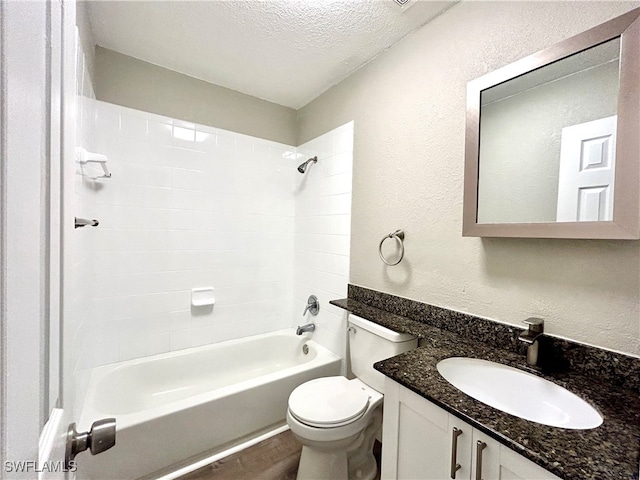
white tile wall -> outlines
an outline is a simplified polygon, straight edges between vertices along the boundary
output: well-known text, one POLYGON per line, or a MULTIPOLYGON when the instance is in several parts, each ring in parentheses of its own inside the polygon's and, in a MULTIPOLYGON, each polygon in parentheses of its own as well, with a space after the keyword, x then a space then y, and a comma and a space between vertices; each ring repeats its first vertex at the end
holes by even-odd
POLYGON ((78 118, 79 145, 107 155, 111 179, 90 180, 78 173, 76 185, 77 215, 99 219, 100 227, 76 232, 77 260, 74 278, 77 286, 77 344, 81 348, 79 369, 286 328, 306 322, 301 315, 309 294, 318 295, 322 304, 314 338, 339 355, 344 355, 346 320, 344 312, 328 304, 328 300, 346 296, 349 270, 351 179, 353 132, 352 122, 296 149, 286 145, 91 100, 80 101, 78 118), (190 289, 213 285, 217 304, 211 310, 190 307, 190 289), (302 175, 295 170, 300 161, 316 154, 320 160, 302 175))
MULTIPOLYGON (((70 296, 69 310, 65 312, 65 331, 70 331, 73 337, 71 346, 65 343, 65 356, 74 357, 70 360, 76 374, 82 367, 96 340, 96 333, 91 315, 94 309, 93 301, 94 297, 95 258, 96 242, 98 235, 97 229, 85 227, 76 230, 69 238, 65 239, 64 254, 70 261, 70 271, 64 271, 64 278, 66 283, 65 294, 70 296)), ((76 122, 72 129, 68 127, 64 134, 74 138, 75 145, 92 150, 95 139, 93 125, 95 102, 95 95, 79 37, 79 33, 76 28, 75 42, 76 56, 75 82, 76 90, 75 104, 76 122)), ((87 181, 74 158, 64 160, 75 164, 74 190, 69 210, 73 211, 75 216, 87 218, 95 218, 95 182, 87 181)), ((83 381, 77 377, 75 396, 82 399, 83 381)), ((110 352, 99 352, 94 354, 106 358, 110 352)))
POLYGON ((94 149, 108 156, 112 178, 93 181, 91 191, 81 193, 92 213, 86 215, 100 220, 92 253, 93 271, 93 305, 90 326, 82 333, 95 339, 93 347, 86 350, 82 360, 83 368, 285 328, 291 326, 294 232, 294 182, 296 171, 291 159, 282 155, 295 149, 285 145, 94 101, 94 149), (214 286, 216 303, 213 309, 193 309, 190 304, 191 288, 214 286))
POLYGON ((312 337, 337 354, 345 358, 346 352, 346 312, 328 303, 332 299, 347 297, 349 270, 353 145, 353 121, 298 147, 298 163, 317 155, 318 162, 310 165, 304 175, 297 174, 295 195, 295 251, 294 324, 298 325, 311 320, 317 325, 312 337), (319 314, 313 318, 309 313, 303 320, 301 316, 310 294, 317 295, 321 305, 319 314))

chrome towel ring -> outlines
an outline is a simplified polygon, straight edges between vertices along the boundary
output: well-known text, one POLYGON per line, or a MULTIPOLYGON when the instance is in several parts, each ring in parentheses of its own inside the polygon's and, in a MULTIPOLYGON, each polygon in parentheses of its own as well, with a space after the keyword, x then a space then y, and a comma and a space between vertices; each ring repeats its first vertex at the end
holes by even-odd
POLYGON ((403 230, 397 230, 394 232, 389 234, 382 238, 379 245, 379 255, 381 259, 385 264, 390 266, 394 266, 400 263, 404 256, 404 241, 405 235, 403 230), (393 263, 388 261, 385 257, 382 252, 382 246, 385 240, 389 239, 394 237, 400 248, 400 255, 398 260, 393 263))

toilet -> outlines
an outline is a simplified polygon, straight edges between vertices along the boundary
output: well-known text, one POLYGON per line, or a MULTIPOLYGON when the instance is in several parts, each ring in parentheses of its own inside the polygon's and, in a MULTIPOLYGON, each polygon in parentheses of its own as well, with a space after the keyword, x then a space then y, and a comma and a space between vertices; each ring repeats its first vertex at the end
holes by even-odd
POLYGON ((350 314, 348 324, 351 369, 356 378, 350 379, 343 376, 322 377, 307 382, 297 387, 291 394, 288 401, 287 422, 293 434, 303 446, 297 476, 298 480, 324 479, 339 480, 358 479, 369 480, 376 477, 377 467, 372 451, 374 441, 381 431, 384 375, 372 368, 375 362, 388 358, 416 347, 418 339, 410 334, 398 333, 354 315, 350 314))

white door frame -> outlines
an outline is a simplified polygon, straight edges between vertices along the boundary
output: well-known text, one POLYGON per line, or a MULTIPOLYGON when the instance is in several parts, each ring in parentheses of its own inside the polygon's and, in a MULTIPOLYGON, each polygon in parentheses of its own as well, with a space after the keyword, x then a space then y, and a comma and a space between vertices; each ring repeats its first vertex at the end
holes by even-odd
POLYGON ((52 5, 48 2, 20 2, 0 0, 0 157, 0 301, 0 470, 0 478, 33 478, 38 459, 38 446, 41 430, 52 408, 47 393, 48 371, 47 366, 50 307, 50 273, 49 256, 50 234, 55 231, 59 216, 51 215, 49 194, 55 195, 55 185, 50 185, 51 137, 50 110, 51 90, 49 33, 52 5), (20 472, 15 471, 13 462, 36 462, 35 466, 20 472))

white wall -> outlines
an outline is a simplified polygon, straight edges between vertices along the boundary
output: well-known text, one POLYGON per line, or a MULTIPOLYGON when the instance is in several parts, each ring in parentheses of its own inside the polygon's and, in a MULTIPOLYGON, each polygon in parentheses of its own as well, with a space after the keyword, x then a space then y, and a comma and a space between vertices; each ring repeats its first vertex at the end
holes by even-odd
POLYGON ((354 168, 350 280, 354 284, 516 325, 529 316, 545 317, 547 332, 590 344, 640 355, 640 241, 603 241, 467 238, 461 237, 466 96, 467 82, 639 6, 639 2, 461 2, 413 33, 299 111, 299 140, 300 144, 350 120, 355 120, 354 168), (406 230, 406 259, 396 267, 385 267, 377 256, 379 238, 397 228, 406 230))
MULTIPOLYGON (((81 380, 78 374, 82 367, 83 352, 91 351, 97 340, 95 332, 91 327, 93 311, 96 239, 99 233, 94 227, 84 227, 75 230, 65 239, 64 254, 68 262, 64 277, 66 285, 64 291, 68 308, 65 313, 64 322, 64 345, 65 367, 64 375, 72 375, 75 380, 81 380)), ((75 36, 75 129, 67 128, 65 132, 68 141, 73 140, 76 146, 81 146, 92 151, 95 145, 95 134, 93 126, 93 119, 95 115, 95 96, 89 71, 90 66, 89 55, 85 54, 79 31, 76 27, 75 36)), ((72 170, 75 174, 72 182, 67 183, 64 188, 74 188, 68 197, 70 204, 65 206, 65 213, 82 218, 94 218, 95 206, 95 184, 82 176, 80 166, 72 158, 65 161, 73 162, 72 170)), ((65 407, 71 410, 77 407, 71 398, 82 398, 85 382, 65 379, 65 393, 69 401, 65 401, 65 407)), ((78 410, 69 418, 78 418, 78 410)))
POLYGON ((317 328, 312 338, 344 358, 346 350, 346 312, 328 303, 331 299, 346 298, 349 273, 353 144, 353 122, 350 122, 298 147, 298 161, 301 163, 311 157, 318 155, 318 163, 310 164, 304 175, 297 173, 295 196, 295 279, 293 313, 294 325, 314 322, 317 328), (308 298, 312 294, 318 297, 321 307, 317 317, 309 314, 301 318, 308 298))
POLYGON ((98 228, 86 227, 76 231, 78 255, 75 265, 78 296, 75 303, 79 320, 75 344, 81 349, 78 369, 267 332, 315 321, 318 327, 312 337, 341 356, 345 354, 345 312, 328 304, 329 300, 346 296, 349 262, 353 127, 351 122, 297 149, 282 144, 86 99, 82 116, 82 145, 108 156, 109 179, 92 180, 78 167, 76 178, 77 208, 83 217, 99 219, 98 228), (216 303, 213 309, 190 307, 191 288, 214 286, 216 303), (319 317, 302 319, 302 312, 309 294, 317 294, 322 304, 319 317), (295 168, 308 157, 318 155, 319 160, 302 175, 295 168), (88 118, 92 107, 95 111, 94 120, 88 118), (84 130, 90 124, 93 136, 84 130))

